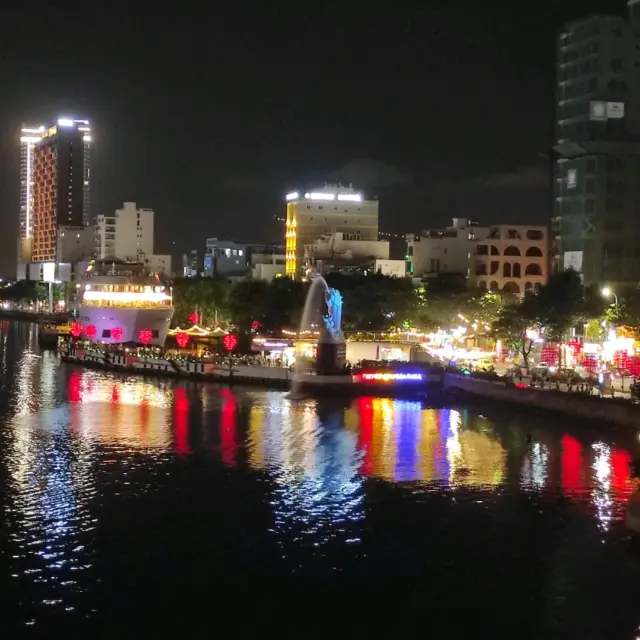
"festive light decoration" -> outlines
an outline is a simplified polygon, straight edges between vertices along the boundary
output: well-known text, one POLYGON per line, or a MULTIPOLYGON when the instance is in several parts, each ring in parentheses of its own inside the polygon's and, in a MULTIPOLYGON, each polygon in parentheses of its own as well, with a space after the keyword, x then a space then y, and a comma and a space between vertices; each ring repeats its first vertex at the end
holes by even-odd
POLYGON ((189 335, 185 333, 181 332, 176 334, 175 339, 178 346, 183 349, 186 348, 189 343, 190 339, 189 335))
POLYGON ((72 322, 70 329, 70 333, 74 338, 78 338, 81 336, 83 329, 83 325, 79 323, 75 322, 73 324, 72 322))
POLYGON ((235 350, 238 344, 238 339, 235 335, 231 334, 227 334, 223 339, 223 345, 226 350, 230 352, 235 350))
POLYGON ((110 334, 111 338, 117 342, 120 342, 123 336, 123 329, 119 327, 114 327, 113 329, 112 327, 110 334))
POLYGON ((197 325, 199 320, 199 318, 198 314, 194 312, 194 313, 189 314, 188 318, 190 323, 193 325, 197 325))
POLYGON ((414 382, 423 380, 423 374, 418 372, 373 372, 371 373, 367 372, 360 375, 362 381, 371 382, 384 382, 407 381, 412 381, 414 382))
POLYGON ((148 345, 151 341, 153 337, 153 332, 149 329, 144 328, 139 331, 138 336, 139 341, 144 345, 148 345))
POLYGON ((251 327, 253 331, 258 331, 260 327, 260 322, 256 320, 255 320, 251 322, 251 327))
POLYGON ((87 325, 84 330, 86 335, 88 338, 92 338, 96 336, 97 330, 95 326, 96 325, 87 325))

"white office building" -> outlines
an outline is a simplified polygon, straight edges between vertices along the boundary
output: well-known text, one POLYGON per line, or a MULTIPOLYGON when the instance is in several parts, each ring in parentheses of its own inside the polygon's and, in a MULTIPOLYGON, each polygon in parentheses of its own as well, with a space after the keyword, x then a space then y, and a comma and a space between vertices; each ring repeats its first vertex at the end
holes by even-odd
POLYGON ((444 229, 437 229, 425 230, 417 235, 411 234, 407 236, 407 252, 408 272, 415 278, 433 277, 439 274, 456 274, 467 278, 469 274, 470 260, 475 247, 475 240, 486 238, 489 233, 489 227, 481 227, 464 218, 454 218, 451 226, 444 229))
POLYGON ((145 208, 138 208, 135 202, 124 202, 122 208, 115 211, 114 216, 97 215, 96 250, 97 258, 102 259, 112 257, 135 262, 144 262, 144 257, 154 254, 154 210, 145 208))

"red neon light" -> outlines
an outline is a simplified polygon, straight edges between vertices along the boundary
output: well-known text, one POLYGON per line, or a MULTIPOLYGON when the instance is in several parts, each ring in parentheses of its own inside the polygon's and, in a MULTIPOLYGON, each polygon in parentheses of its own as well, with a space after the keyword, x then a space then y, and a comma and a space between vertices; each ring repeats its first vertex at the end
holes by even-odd
POLYGON ((194 312, 195 313, 190 313, 188 317, 189 321, 192 325, 197 325, 198 323, 199 318, 198 314, 194 312))
POLYGON ((72 322, 70 329, 70 333, 74 338, 78 338, 81 336, 83 329, 83 325, 79 323, 75 322, 73 324, 72 322))
POLYGON ((122 339, 123 333, 123 329, 119 327, 114 327, 113 329, 112 327, 110 334, 112 339, 118 342, 122 339))
POLYGON ((238 339, 235 335, 231 334, 227 334, 223 339, 223 345, 226 350, 231 352, 235 350, 238 344, 238 339))
POLYGON ((181 348, 186 348, 189 343, 190 338, 188 334, 184 333, 180 333, 176 334, 175 338, 177 345, 181 348))
POLYGON ((153 332, 149 329, 144 328, 139 331, 138 338, 140 342, 144 345, 146 345, 150 343, 153 337, 153 332))
POLYGON ((84 330, 85 330, 85 333, 88 338, 92 338, 96 336, 97 331, 96 327, 93 325, 87 325, 84 330))

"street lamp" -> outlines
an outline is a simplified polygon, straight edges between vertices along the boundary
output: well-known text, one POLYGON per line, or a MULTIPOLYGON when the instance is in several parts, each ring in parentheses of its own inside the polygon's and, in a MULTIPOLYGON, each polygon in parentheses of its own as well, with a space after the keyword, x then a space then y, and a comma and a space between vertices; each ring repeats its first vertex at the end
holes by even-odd
POLYGON ((608 298, 612 296, 613 296, 616 309, 618 308, 618 299, 616 294, 608 287, 604 287, 601 292, 604 297, 608 298))

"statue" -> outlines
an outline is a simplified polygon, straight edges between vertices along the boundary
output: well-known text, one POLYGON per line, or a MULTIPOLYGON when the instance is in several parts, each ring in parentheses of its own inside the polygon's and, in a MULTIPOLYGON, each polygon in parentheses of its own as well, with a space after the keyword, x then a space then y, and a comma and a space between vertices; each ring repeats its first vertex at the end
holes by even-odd
POLYGON ((327 315, 323 316, 323 320, 325 325, 326 330, 332 340, 342 340, 341 323, 342 297, 338 290, 331 288, 327 288, 325 294, 325 300, 327 307, 327 315))

